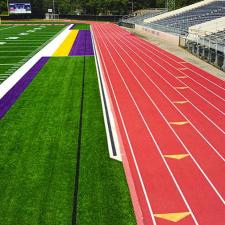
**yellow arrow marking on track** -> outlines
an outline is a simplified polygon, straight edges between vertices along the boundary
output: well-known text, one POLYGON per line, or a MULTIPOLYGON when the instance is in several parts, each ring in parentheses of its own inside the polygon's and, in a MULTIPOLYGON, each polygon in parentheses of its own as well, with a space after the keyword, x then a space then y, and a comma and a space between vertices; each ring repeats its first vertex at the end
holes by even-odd
POLYGON ((181 71, 189 69, 185 67, 186 68, 180 68, 181 71))
POLYGON ((188 121, 182 121, 180 122, 170 122, 171 125, 181 125, 179 126, 184 125, 185 125, 189 123, 188 121))
POLYGON ((175 101, 172 103, 179 104, 185 104, 189 102, 187 101, 175 101))
POLYGON ((179 160, 183 159, 189 156, 189 154, 172 154, 174 155, 170 154, 172 155, 164 155, 165 158, 169 158, 179 160))
POLYGON ((179 76, 175 78, 181 79, 184 79, 188 77, 186 76, 179 76))
POLYGON ((178 222, 183 219, 190 215, 190 212, 181 212, 179 213, 175 213, 159 214, 154 214, 155 217, 163 219, 174 222, 178 222))
POLYGON ((174 87, 178 90, 183 90, 189 88, 187 87, 174 87))

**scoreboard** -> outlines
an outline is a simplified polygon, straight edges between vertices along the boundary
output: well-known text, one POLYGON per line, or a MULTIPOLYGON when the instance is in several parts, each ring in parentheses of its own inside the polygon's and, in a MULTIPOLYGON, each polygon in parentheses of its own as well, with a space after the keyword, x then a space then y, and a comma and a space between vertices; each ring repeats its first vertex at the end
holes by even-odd
POLYGON ((31 4, 29 3, 9 3, 9 13, 12 14, 30 14, 32 13, 31 8, 31 4))

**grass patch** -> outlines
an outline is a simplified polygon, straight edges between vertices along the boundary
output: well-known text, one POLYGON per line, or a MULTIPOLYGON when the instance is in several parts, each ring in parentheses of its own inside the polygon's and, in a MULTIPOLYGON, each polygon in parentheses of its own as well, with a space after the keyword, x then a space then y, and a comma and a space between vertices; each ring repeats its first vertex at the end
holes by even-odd
POLYGON ((102 111, 97 78, 96 71, 92 69, 95 67, 94 57, 87 57, 86 66, 84 103, 83 120, 82 140, 81 144, 80 179, 78 197, 78 211, 77 224, 80 225, 94 224, 103 225, 135 225, 136 223, 134 216, 129 193, 127 184, 123 168, 122 163, 109 159, 109 155, 107 147, 107 143, 102 111))
POLYGON ((70 24, 70 22, 60 21, 42 21, 30 20, 18 21, 2 20, 2 24, 43 24, 52 25, 56 24, 65 25, 70 24))
MULTIPOLYGON (((44 46, 48 43, 50 39, 54 37, 54 36, 64 28, 61 26, 12 26, 10 27, 4 27, 0 28, 0 42, 7 42, 3 45, 0 45, 0 63, 5 64, 14 63, 15 65, 14 70, 9 72, 13 65, 9 67, 0 65, 0 70, 3 75, 6 73, 11 74, 21 66, 20 60, 22 64, 28 60, 44 46), (6 39, 10 37, 17 37, 19 38, 14 40, 12 39, 6 39), (20 35, 26 33, 28 35, 20 35), (34 32, 28 32, 30 31, 36 31, 34 32), (8 56, 5 59, 4 56, 8 56), (21 58, 20 56, 25 56, 21 58), (16 56, 19 56, 17 59, 16 56), (39 28, 37 29, 34 28, 39 28)), ((6 80, 7 77, 4 76, 6 80)), ((3 81, 1 79, 0 83, 3 81)), ((0 74, 0 78, 2 77, 0 74)))
MULTIPOLYGON (((74 186, 77 150, 77 145, 80 115, 80 108, 83 66, 83 57, 55 57, 49 61, 15 104, 12 108, 0 122, 0 196, 1 208, 0 212, 1 224, 8 225, 71 225, 72 217, 74 186)), ((80 156, 80 172, 78 192, 77 224, 82 225, 96 224, 101 225, 136 225, 122 164, 109 158, 104 124, 99 92, 94 57, 86 57, 82 129, 80 156)))
POLYGON ((74 29, 81 30, 90 30, 90 25, 88 24, 77 24, 74 29))
POLYGON ((52 58, 49 62, 43 69, 8 113, 0 122, 0 147, 1 151, 0 158, 0 196, 1 208, 0 212, 1 224, 8 225, 32 225, 71 224, 71 218, 73 202, 74 176, 77 144, 77 140, 79 121, 81 85, 81 76, 83 69, 83 59, 63 58, 52 58))

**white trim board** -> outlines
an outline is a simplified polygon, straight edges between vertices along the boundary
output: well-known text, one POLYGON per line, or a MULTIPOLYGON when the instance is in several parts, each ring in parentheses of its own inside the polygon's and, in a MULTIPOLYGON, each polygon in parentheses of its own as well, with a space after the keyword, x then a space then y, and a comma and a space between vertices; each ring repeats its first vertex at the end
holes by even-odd
POLYGON ((102 104, 103 114, 106 131, 108 147, 110 158, 111 158, 118 161, 122 161, 122 157, 120 149, 120 144, 118 134, 117 135, 116 123, 114 119, 108 94, 106 89, 106 85, 104 80, 103 71, 102 73, 101 63, 99 55, 98 50, 96 47, 96 45, 92 29, 91 27, 90 32, 91 30, 92 41, 95 59, 97 73, 99 86, 101 100, 102 104), (112 142, 114 142, 114 146, 117 154, 117 156, 114 156, 113 151, 112 142), (111 140, 109 128, 108 123, 109 123, 111 127, 112 137, 113 140, 111 140), (106 111, 106 107, 108 111, 109 121, 107 120, 106 111), (105 96, 106 102, 106 106, 104 102, 103 91, 105 96), (101 85, 101 81, 102 79, 102 83, 101 85), (103 86, 103 88, 100 87, 103 86))

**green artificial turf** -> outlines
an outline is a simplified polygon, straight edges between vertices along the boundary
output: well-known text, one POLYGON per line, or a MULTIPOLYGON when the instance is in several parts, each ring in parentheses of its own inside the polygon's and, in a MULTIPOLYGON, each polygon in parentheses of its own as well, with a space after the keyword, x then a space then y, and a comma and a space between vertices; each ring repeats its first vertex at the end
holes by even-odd
POLYGON ((2 20, 2 24, 54 24, 52 25, 57 24, 61 24, 59 25, 63 24, 62 25, 70 24, 70 22, 60 21, 46 21, 42 20, 44 21, 30 20, 22 20, 20 21, 2 20))
POLYGON ((106 136, 103 118, 96 72, 93 68, 95 67, 94 57, 90 57, 86 59, 85 89, 84 100, 83 123, 81 148, 80 175, 80 179, 78 197, 78 213, 77 224, 80 225, 96 224, 101 225, 134 225, 136 224, 132 208, 130 197, 122 163, 116 161, 109 158, 106 136))
MULTIPOLYGON (((78 140, 80 117, 80 107, 82 86, 83 64, 84 57, 57 57, 50 59, 45 66, 7 114, 0 122, 0 200, 1 204, 0 217, 0 224, 7 225, 71 225, 73 208, 74 182, 76 171, 78 140)), ((83 114, 80 153, 80 172, 78 190, 77 224, 82 225, 132 225, 136 224, 124 172, 120 162, 109 159, 105 130, 97 80, 94 57, 86 57, 83 114)))
POLYGON ((77 24, 74 28, 74 29, 81 30, 90 30, 90 25, 88 24, 77 24))
POLYGON ((74 178, 79 122, 81 86, 83 66, 83 58, 75 59, 69 58, 55 58, 51 59, 4 118, 0 122, 0 147, 1 151, 0 158, 0 200, 1 204, 0 217, 0 224, 7 225, 34 225, 38 224, 42 225, 61 224, 66 225, 71 223, 71 219, 73 200, 74 178))
POLYGON ((61 26, 10 26, 6 27, 2 26, 0 29, 0 83, 4 81, 7 77, 15 71, 28 60, 36 53, 42 48, 57 34, 65 27, 61 26), (17 37, 19 38, 14 40, 7 39, 10 37, 17 37), (41 30, 37 30, 36 28, 41 28, 41 30), (20 35, 25 33, 29 35, 20 35), (28 32, 32 30, 36 32, 28 32), (6 65, 11 64, 13 65, 6 65))

